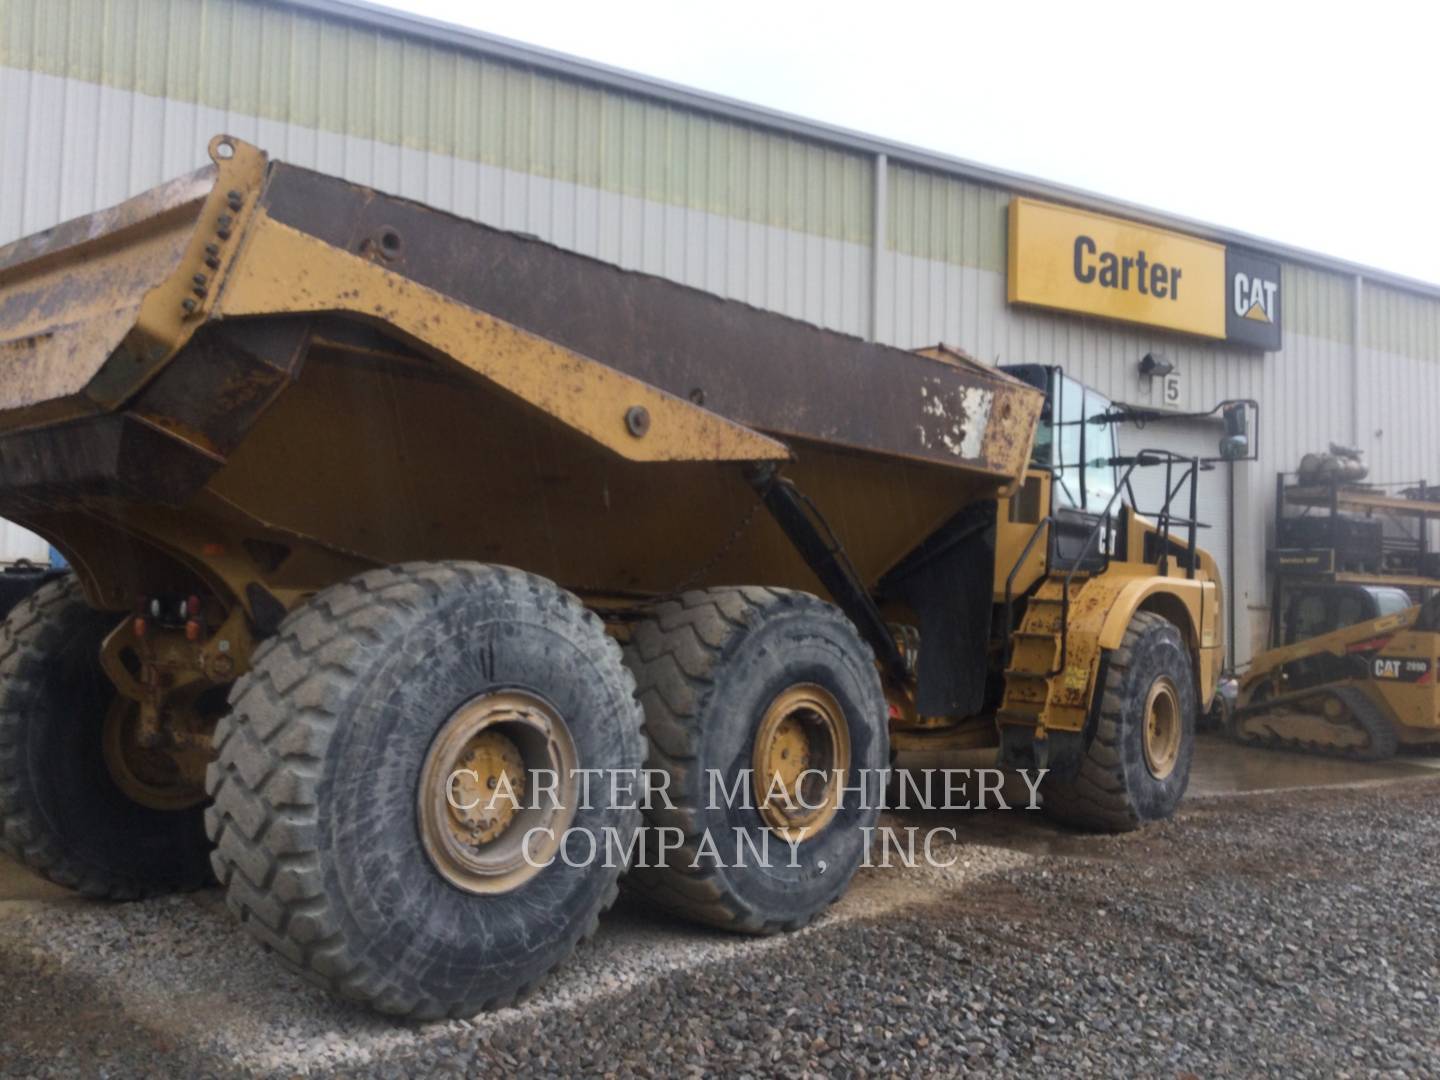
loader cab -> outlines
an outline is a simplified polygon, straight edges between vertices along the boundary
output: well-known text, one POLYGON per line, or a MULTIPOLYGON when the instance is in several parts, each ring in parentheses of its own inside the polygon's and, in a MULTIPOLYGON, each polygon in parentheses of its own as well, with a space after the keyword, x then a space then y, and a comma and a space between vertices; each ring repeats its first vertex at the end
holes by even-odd
POLYGON ((1369 586, 1348 584, 1293 586, 1287 589, 1282 614, 1282 631, 1280 645, 1289 645, 1380 617, 1399 613, 1413 605, 1414 601, 1404 589, 1391 586, 1369 586))
MULTIPOLYGON (((1402 612, 1414 602, 1405 590, 1395 587, 1335 583, 1293 585, 1285 589, 1281 612, 1281 645, 1291 645, 1377 618, 1402 612)), ((1365 655, 1347 651, 1338 654, 1323 651, 1292 661, 1284 666, 1288 688, 1295 690, 1350 678, 1363 679, 1368 677, 1368 661, 1365 655)))

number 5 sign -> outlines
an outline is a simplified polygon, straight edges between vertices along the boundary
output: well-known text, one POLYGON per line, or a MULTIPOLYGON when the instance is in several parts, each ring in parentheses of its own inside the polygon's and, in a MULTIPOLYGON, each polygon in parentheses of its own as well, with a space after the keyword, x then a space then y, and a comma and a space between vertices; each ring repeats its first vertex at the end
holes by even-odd
POLYGON ((1163 376, 1162 393, 1162 405, 1169 408, 1179 408, 1182 400, 1181 387, 1181 379, 1179 371, 1173 371, 1163 376))

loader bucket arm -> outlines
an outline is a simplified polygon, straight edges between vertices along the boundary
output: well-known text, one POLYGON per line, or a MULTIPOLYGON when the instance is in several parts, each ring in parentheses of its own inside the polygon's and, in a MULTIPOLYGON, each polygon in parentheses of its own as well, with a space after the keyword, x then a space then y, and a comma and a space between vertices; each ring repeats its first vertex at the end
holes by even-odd
POLYGON ((1307 658, 1326 654, 1341 656, 1354 647, 1423 625, 1434 626, 1440 613, 1440 593, 1426 602, 1395 613, 1345 627, 1314 637, 1260 653, 1254 657, 1239 687, 1242 704, 1254 690, 1285 665, 1307 658))

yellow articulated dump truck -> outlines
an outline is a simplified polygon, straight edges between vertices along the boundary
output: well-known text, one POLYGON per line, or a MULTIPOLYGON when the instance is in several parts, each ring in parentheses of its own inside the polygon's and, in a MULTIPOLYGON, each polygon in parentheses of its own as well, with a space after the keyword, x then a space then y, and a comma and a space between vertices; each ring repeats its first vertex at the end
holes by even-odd
POLYGON ((15 607, 0 631, 0 846, 38 872, 93 897, 135 898, 219 882, 241 923, 290 967, 338 994, 404 1017, 463 1015, 514 1000, 565 958, 615 897, 622 872, 659 905, 708 923, 756 934, 801 927, 846 889, 882 803, 893 738, 935 752, 990 744, 1007 765, 1045 767, 1045 806, 1078 825, 1120 830, 1171 814, 1187 783, 1194 715, 1209 703, 1220 654, 1221 596, 1213 562, 1194 545, 1194 512, 1139 518, 1117 493, 1136 463, 1195 470, 1161 452, 1116 460, 1109 405, 1048 367, 1001 372, 942 349, 923 355, 865 343, 285 164, 221 135, 204 170, 0 251, 0 513, 47 537, 75 568, 15 607), (664 862, 634 854, 655 831, 677 838, 664 862), (781 854, 753 858, 774 837, 781 854))

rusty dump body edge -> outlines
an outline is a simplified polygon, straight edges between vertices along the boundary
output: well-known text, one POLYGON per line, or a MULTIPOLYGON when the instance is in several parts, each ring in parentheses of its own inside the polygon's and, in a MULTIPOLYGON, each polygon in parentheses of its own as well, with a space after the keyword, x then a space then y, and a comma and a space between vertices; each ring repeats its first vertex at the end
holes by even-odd
POLYGON ((278 162, 229 137, 216 137, 212 167, 0 251, 0 513, 39 531, 72 557, 95 602, 120 609, 139 592, 203 583, 242 602, 254 582, 285 603, 371 564, 453 556, 519 564, 593 595, 646 595, 677 584, 758 583, 815 588, 814 578, 770 521, 758 520, 743 468, 777 461, 831 521, 864 580, 871 583, 965 505, 1003 490, 1024 471, 1041 405, 1039 393, 966 358, 921 356, 832 332, 278 162))

